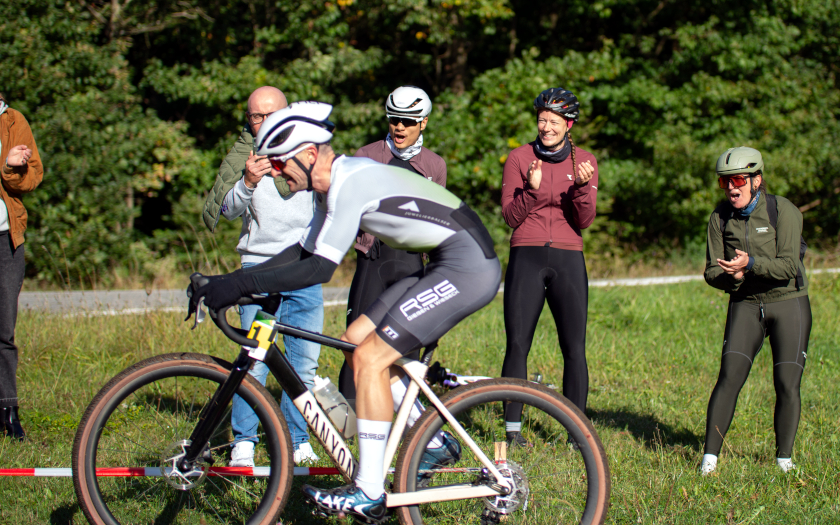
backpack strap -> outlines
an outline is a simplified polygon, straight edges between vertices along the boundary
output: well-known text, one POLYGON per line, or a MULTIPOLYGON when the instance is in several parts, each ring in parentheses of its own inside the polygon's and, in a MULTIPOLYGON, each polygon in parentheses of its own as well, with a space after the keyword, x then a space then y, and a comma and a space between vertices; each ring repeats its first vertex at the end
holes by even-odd
MULTIPOLYGON (((767 211, 770 223, 774 229, 777 229, 778 213, 778 203, 776 196, 768 193, 766 194, 767 206, 767 211)), ((802 274, 802 270, 800 265, 798 265, 795 282, 797 289, 801 289, 804 285, 804 278, 802 274)), ((807 245, 803 236, 800 235, 800 261, 803 261, 807 245)))
POLYGON ((776 196, 769 193, 765 195, 767 203, 767 211, 769 219, 771 225, 775 230, 777 226, 778 216, 778 205, 777 201, 776 196))

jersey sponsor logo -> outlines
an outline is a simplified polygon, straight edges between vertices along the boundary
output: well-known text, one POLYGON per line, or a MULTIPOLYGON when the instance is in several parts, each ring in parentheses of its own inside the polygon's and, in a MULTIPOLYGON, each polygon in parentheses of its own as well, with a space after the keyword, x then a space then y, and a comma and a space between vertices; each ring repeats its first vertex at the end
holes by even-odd
POLYGON ((399 336, 399 334, 393 329, 392 329, 389 325, 382 328, 382 332, 383 332, 389 337, 393 340, 396 340, 399 336))
POLYGON ((767 233, 769 229, 768 227, 756 227, 756 232, 759 233, 767 233))
POLYGON ((360 432, 359 435, 360 439, 386 440, 386 436, 385 434, 381 434, 371 433, 360 432))
POLYGON ((415 201, 414 202, 413 200, 403 205, 397 207, 400 209, 405 210, 413 212, 418 213, 420 212, 419 208, 415 201))
POLYGON ((408 321, 415 319, 430 310, 454 297, 460 293, 458 289, 446 279, 435 286, 418 294, 401 305, 400 309, 408 321))

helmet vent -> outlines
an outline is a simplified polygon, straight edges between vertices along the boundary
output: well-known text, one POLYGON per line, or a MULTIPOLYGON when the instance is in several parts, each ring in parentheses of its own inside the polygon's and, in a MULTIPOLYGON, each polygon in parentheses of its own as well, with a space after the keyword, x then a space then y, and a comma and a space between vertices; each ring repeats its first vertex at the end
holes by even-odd
POLYGON ((284 143, 289 137, 292 133, 296 125, 293 124, 284 130, 280 133, 269 143, 269 147, 276 147, 284 143))
POLYGON ((732 153, 731 152, 727 155, 726 160, 726 164, 728 164, 732 153))
POLYGON ((750 163, 745 167, 747 168, 751 168, 755 167, 757 163, 750 163))

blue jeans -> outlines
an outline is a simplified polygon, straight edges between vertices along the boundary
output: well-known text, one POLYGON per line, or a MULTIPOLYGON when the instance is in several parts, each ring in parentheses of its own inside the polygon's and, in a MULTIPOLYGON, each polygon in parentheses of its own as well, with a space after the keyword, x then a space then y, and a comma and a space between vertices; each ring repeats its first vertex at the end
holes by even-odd
MULTIPOLYGON (((282 322, 311 331, 322 332, 324 315, 322 289, 320 284, 300 290, 281 293, 282 301, 275 315, 282 322)), ((284 335, 285 353, 293 368, 307 387, 311 389, 318 364, 321 345, 284 335)), ((232 427, 235 439, 259 442, 257 435, 258 419, 255 413, 241 397, 234 396, 232 411, 232 427)), ((281 411, 287 421, 294 448, 309 440, 306 422, 289 397, 284 392, 281 402, 281 411)), ((241 327, 249 328, 260 308, 256 305, 241 306, 241 327)), ((257 360, 249 373, 264 386, 269 372, 267 365, 257 360)), ((253 263, 244 263, 243 267, 253 266, 253 263)))

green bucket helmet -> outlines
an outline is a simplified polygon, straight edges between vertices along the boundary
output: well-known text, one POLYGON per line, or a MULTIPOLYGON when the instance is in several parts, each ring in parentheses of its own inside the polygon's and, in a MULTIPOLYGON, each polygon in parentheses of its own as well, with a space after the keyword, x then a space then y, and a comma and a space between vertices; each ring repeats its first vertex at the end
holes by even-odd
POLYGON ((718 177, 745 173, 753 175, 763 171, 764 165, 762 157, 759 151, 755 149, 747 147, 738 147, 729 149, 718 158, 715 170, 718 177))

